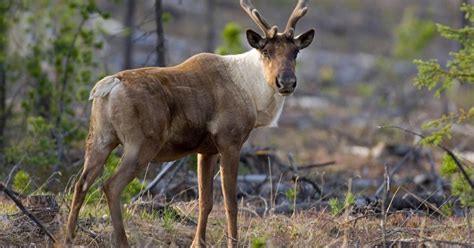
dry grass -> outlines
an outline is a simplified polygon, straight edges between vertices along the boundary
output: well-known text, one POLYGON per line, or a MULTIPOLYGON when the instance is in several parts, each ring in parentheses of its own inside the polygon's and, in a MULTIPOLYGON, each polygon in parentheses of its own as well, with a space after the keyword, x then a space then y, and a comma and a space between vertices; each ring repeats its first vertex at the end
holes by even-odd
MULTIPOLYGON (((308 210, 291 216, 275 215, 256 217, 243 210, 239 215, 239 239, 242 246, 247 247, 256 247, 260 245, 268 247, 318 247, 322 246, 339 247, 345 242, 350 246, 358 245, 371 247, 383 244, 382 237, 381 219, 375 215, 359 216, 349 216, 343 215, 334 217, 327 211, 308 210)), ((468 244, 467 226, 464 219, 458 218, 445 218, 400 212, 388 216, 386 224, 386 234, 388 242, 403 242, 403 245, 414 246, 424 243, 435 244, 439 246, 448 246, 460 243, 468 244)), ((136 247, 185 247, 190 245, 194 234, 194 226, 167 217, 159 218, 155 215, 136 211, 133 207, 125 209, 124 217, 128 236, 131 244, 136 247)), ((103 204, 93 204, 85 207, 82 213, 80 222, 81 228, 78 232, 75 240, 76 244, 91 247, 105 247, 111 246, 112 228, 103 204)), ((22 245, 49 246, 48 239, 29 224, 12 226, 10 221, 1 220, 0 225, 0 246, 22 245)), ((208 243, 212 246, 225 246, 225 220, 224 209, 221 203, 217 203, 210 217, 208 228, 208 243)), ((196 219, 197 213, 197 201, 175 203, 173 207, 189 218, 196 219)), ((53 222, 47 224, 57 237, 61 237, 67 210, 63 209, 60 216, 53 222)), ((0 201, 1 209, 0 216, 12 213, 13 205, 5 201, 0 201)))

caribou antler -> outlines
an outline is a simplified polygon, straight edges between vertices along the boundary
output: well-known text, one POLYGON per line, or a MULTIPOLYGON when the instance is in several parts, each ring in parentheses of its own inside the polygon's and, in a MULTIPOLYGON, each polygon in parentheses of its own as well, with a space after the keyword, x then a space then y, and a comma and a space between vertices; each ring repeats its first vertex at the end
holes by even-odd
POLYGON ((259 27, 264 33, 266 38, 272 38, 276 35, 277 31, 277 27, 275 26, 271 27, 268 23, 253 5, 250 0, 241 0, 240 2, 241 6, 247 13, 251 18, 259 27))
POLYGON ((298 2, 290 17, 289 18, 287 25, 284 32, 288 37, 293 38, 296 25, 300 18, 301 18, 306 14, 308 9, 306 6, 307 0, 298 0, 298 2))

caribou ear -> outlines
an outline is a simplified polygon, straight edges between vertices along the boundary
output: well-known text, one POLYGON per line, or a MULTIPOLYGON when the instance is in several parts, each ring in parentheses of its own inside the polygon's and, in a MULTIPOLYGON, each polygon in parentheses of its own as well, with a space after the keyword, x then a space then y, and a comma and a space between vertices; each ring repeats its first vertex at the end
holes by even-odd
POLYGON ((310 30, 298 36, 293 40, 300 50, 305 48, 311 44, 313 40, 315 34, 315 30, 313 29, 310 30))
POLYGON ((256 49, 260 49, 264 47, 265 45, 265 38, 261 37, 258 33, 250 29, 247 29, 246 34, 248 42, 250 45, 252 47, 256 49))

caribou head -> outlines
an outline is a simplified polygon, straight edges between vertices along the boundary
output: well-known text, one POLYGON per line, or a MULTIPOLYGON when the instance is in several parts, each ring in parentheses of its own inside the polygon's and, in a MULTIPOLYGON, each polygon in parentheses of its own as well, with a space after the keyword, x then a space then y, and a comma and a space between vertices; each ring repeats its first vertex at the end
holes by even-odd
POLYGON ((296 58, 300 51, 310 45, 314 37, 315 31, 311 29, 295 37, 295 28, 297 21, 306 14, 308 9, 306 5, 307 0, 299 0, 287 23, 284 32, 280 33, 275 25, 272 28, 259 12, 252 4, 250 0, 241 0, 241 6, 264 33, 263 37, 258 33, 250 29, 245 32, 250 46, 258 50, 261 55, 261 60, 263 64, 265 78, 268 84, 276 90, 280 95, 288 95, 293 93, 297 84, 297 79, 295 73, 296 58))

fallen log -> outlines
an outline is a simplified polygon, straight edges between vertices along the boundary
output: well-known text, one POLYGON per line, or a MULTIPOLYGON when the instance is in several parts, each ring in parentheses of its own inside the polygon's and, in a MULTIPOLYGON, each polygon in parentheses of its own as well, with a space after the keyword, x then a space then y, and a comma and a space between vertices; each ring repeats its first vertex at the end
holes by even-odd
POLYGON ((176 162, 177 161, 170 161, 172 162, 167 162, 165 163, 163 168, 158 175, 154 178, 152 182, 150 182, 144 190, 140 191, 137 195, 132 198, 131 202, 135 202, 138 199, 142 197, 147 194, 150 190, 156 186, 157 184, 169 170, 176 162))

